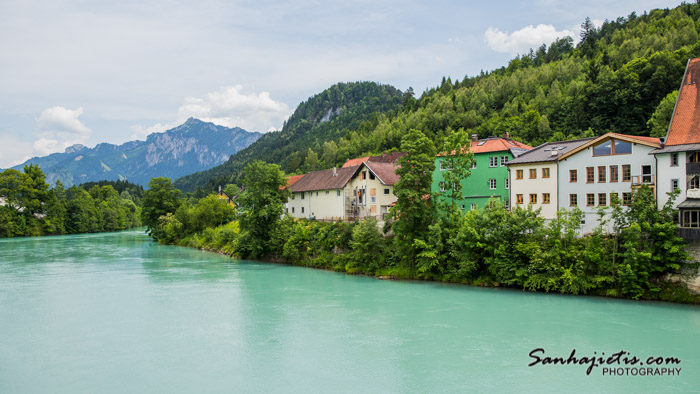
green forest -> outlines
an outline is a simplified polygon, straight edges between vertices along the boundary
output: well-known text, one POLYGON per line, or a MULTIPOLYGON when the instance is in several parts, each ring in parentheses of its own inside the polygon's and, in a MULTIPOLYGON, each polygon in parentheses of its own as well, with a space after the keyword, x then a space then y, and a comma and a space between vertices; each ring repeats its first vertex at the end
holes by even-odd
POLYGON ((402 136, 412 129, 420 130, 438 145, 450 132, 461 129, 484 137, 509 132, 512 138, 533 146, 546 142, 601 135, 607 132, 651 136, 665 136, 687 59, 700 56, 700 5, 683 4, 673 9, 657 9, 639 16, 634 13, 595 27, 588 18, 582 23, 579 42, 576 46, 569 36, 512 59, 507 66, 459 80, 444 78, 438 86, 427 90, 416 99, 412 88, 402 93, 390 87, 367 82, 356 84, 338 84, 301 104, 280 132, 269 133, 221 166, 176 180, 175 186, 187 193, 198 189, 213 190, 220 184, 240 183, 242 167, 256 159, 277 164, 287 173, 293 174, 340 165, 347 159, 399 149, 402 136), (331 115, 329 122, 320 122, 327 113, 331 115))
POLYGON ((106 181, 65 188, 59 180, 52 189, 46 182, 45 175, 37 165, 27 165, 22 172, 11 169, 0 172, 0 195, 2 199, 0 206, 0 238, 11 237, 88 233, 121 230, 141 225, 140 216, 140 197, 143 192, 143 187, 124 181, 106 181))

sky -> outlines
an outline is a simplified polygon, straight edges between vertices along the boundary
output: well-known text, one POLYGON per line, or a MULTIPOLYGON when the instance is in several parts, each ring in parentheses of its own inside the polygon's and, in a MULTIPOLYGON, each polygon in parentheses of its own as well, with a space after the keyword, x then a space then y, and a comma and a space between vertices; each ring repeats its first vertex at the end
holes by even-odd
POLYGON ((650 0, 586 1, 543 0, 474 2, 470 1, 360 0, 241 1, 229 0, 171 1, 149 0, 91 1, 82 0, 0 0, 0 169, 16 165, 32 157, 64 151, 66 147, 79 143, 90 147, 103 142, 119 144, 172 128, 193 117, 225 126, 263 132, 277 130, 300 103, 338 82, 367 81, 389 84, 403 90, 411 87, 418 93, 438 85, 444 76, 459 79, 504 66, 516 55, 569 35, 578 40, 581 24, 587 16, 597 23, 636 12, 678 6, 679 1, 650 0))

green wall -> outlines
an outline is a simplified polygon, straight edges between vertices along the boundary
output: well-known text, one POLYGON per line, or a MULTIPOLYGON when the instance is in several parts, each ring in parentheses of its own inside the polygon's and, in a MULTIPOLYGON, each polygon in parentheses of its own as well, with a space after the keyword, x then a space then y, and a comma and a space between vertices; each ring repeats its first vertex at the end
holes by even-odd
MULTIPOLYGON (((504 204, 509 197, 508 191, 505 187, 505 181, 508 177, 508 170, 505 165, 501 166, 500 156, 507 156, 510 161, 513 157, 510 151, 501 151, 499 152, 480 153, 473 156, 476 162, 476 169, 472 169, 472 174, 461 182, 462 188, 462 193, 465 199, 458 201, 458 207, 464 206, 466 211, 470 210, 472 204, 476 204, 477 208, 483 208, 492 196, 500 199, 504 204), (489 167, 490 157, 498 157, 498 167, 489 167), (490 189, 489 179, 496 179, 496 190, 490 189)), ((443 174, 448 170, 440 171, 440 163, 444 157, 437 157, 435 161, 435 168, 431 188, 431 192, 436 192, 444 196, 445 201, 449 201, 449 195, 447 191, 440 193, 440 183, 444 181, 443 174)))

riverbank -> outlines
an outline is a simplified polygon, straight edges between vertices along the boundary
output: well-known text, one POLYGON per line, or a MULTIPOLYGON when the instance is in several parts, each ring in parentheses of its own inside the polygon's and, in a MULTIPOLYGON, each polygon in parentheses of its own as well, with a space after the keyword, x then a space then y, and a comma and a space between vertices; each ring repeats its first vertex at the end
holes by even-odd
MULTIPOLYGON (((289 258, 282 255, 275 255, 255 259, 264 262, 297 266, 343 273, 350 275, 359 275, 384 280, 426 281, 458 284, 479 287, 518 289, 544 293, 560 293, 576 295, 592 295, 606 298, 631 299, 619 294, 611 293, 608 289, 602 288, 587 292, 573 293, 550 291, 539 289, 526 289, 508 285, 487 277, 479 277, 473 280, 445 275, 427 275, 418 271, 399 266, 379 267, 368 263, 360 264, 353 260, 352 252, 348 249, 342 249, 335 247, 325 251, 320 249, 314 254, 309 244, 296 244, 297 250, 293 254, 291 245, 295 245, 293 236, 287 240, 290 246, 286 248, 286 256, 296 256, 296 258, 289 258)), ((179 241, 177 245, 223 255, 240 260, 241 256, 236 255, 234 241, 238 236, 238 225, 228 224, 200 234, 189 236, 179 241)), ((636 299, 643 300, 700 305, 700 294, 689 289, 686 283, 700 280, 697 276, 691 280, 687 276, 673 275, 655 281, 658 291, 645 293, 636 299)), ((308 222, 309 227, 321 226, 322 227, 343 226, 343 224, 308 222)))

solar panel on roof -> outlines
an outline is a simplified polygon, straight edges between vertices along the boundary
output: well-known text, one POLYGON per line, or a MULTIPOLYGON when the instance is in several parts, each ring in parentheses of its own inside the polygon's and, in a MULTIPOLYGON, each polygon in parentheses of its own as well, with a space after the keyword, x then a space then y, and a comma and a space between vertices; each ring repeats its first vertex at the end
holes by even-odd
POLYGON ((486 141, 482 141, 477 144, 478 146, 482 146, 486 141))

